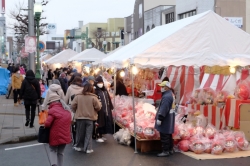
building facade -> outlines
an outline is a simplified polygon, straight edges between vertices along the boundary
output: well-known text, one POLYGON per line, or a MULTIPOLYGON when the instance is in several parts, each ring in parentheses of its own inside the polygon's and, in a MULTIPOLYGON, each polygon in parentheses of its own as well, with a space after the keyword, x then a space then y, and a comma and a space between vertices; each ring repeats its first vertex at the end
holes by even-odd
POLYGON ((176 0, 176 16, 177 20, 192 16, 198 14, 202 13, 206 11, 211 10, 232 23, 236 26, 249 33, 250 33, 250 0, 207 0, 203 1, 197 0, 188 0, 190 1, 182 0, 176 0))
POLYGON ((166 14, 169 14, 166 12, 171 12, 172 10, 167 11, 166 9, 170 9, 170 8, 174 9, 175 5, 175 0, 136 0, 135 2, 133 14, 125 18, 124 21, 125 28, 124 29, 124 36, 125 44, 127 44, 141 36, 145 33, 157 26, 164 24, 166 19, 165 18, 166 14), (165 12, 165 14, 161 13, 165 12))
POLYGON ((107 52, 109 52, 117 48, 122 45, 123 45, 123 41, 122 38, 123 34, 121 33, 124 29, 124 18, 109 18, 106 23, 90 23, 86 24, 81 28, 82 36, 85 36, 81 43, 82 47, 82 50, 86 50, 85 49, 94 47, 100 50, 107 52))
POLYGON ((232 23, 246 32, 250 33, 250 0, 136 0, 134 7, 134 13, 124 19, 124 23, 125 27, 124 32, 125 44, 127 44, 154 28, 154 27, 166 24, 198 14, 202 13, 206 11, 211 10, 215 12, 219 15, 232 23))

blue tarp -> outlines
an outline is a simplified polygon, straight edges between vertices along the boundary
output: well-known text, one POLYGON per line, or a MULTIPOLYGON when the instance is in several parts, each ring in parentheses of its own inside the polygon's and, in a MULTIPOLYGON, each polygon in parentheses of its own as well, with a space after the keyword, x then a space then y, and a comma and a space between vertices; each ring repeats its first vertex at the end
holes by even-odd
POLYGON ((8 86, 10 82, 10 76, 9 78, 10 73, 7 69, 3 68, 0 68, 0 95, 4 95, 6 94, 8 90, 8 86))

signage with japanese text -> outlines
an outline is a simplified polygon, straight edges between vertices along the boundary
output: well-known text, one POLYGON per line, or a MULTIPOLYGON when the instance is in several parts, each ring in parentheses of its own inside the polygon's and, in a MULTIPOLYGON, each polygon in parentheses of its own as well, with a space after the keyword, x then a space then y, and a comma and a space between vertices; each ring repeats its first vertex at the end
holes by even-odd
POLYGON ((224 17, 226 20, 230 22, 236 26, 240 28, 242 28, 243 24, 243 18, 241 17, 224 17))

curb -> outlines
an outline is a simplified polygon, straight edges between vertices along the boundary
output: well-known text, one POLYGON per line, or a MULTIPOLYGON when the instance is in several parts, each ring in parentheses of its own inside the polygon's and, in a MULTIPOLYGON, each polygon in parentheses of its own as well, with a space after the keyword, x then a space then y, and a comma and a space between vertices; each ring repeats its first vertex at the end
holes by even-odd
POLYGON ((10 144, 19 143, 26 142, 30 141, 37 140, 37 134, 29 134, 31 135, 18 136, 10 138, 0 141, 0 145, 3 144, 10 144))

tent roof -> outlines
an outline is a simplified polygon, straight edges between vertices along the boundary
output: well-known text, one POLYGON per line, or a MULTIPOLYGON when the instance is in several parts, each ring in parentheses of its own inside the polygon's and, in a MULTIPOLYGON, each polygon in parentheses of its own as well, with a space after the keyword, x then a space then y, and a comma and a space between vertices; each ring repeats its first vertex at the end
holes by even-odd
POLYGON ((218 65, 223 66, 227 65, 234 66, 239 65, 244 66, 249 65, 250 59, 250 35, 243 31, 213 12, 214 11, 209 11, 165 25, 157 27, 142 36, 103 60, 105 62, 115 62, 119 64, 131 58, 132 63, 148 66, 166 66, 173 65, 177 66, 184 65, 189 66, 196 65, 201 66, 205 65, 210 66, 218 65))
POLYGON ((91 62, 100 60, 107 56, 107 55, 100 51, 95 48, 90 48, 92 49, 87 49, 76 55, 68 60, 69 61, 91 61, 91 62))
POLYGON ((51 58, 53 56, 51 54, 47 54, 43 56, 39 59, 42 61, 45 61, 51 58))
POLYGON ((67 50, 64 50, 57 54, 51 58, 45 61, 46 64, 50 64, 61 63, 65 64, 67 63, 69 58, 71 58, 71 57, 76 55, 78 53, 70 49, 65 49, 67 50))

